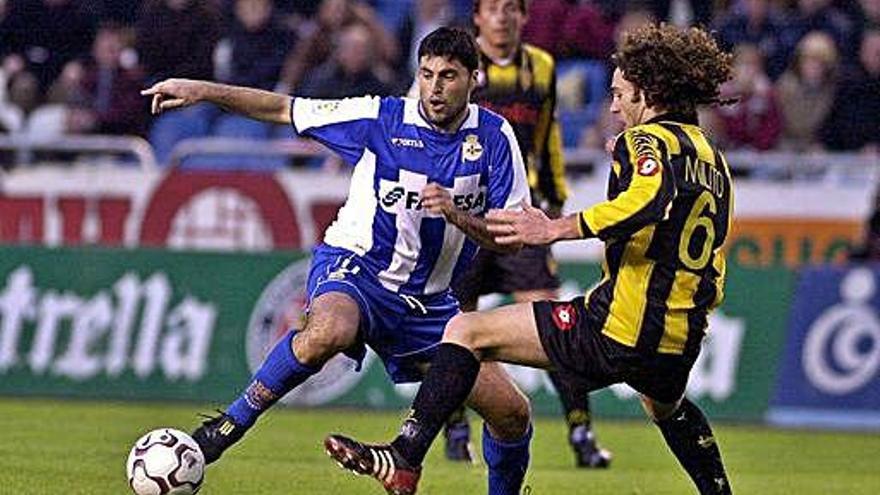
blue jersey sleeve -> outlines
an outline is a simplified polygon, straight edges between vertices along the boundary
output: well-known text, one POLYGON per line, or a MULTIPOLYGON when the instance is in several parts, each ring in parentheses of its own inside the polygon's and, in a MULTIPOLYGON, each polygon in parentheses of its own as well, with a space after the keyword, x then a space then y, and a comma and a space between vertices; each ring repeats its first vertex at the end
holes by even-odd
POLYGON ((318 141, 340 155, 347 163, 354 164, 359 160, 365 149, 369 130, 377 121, 382 101, 380 97, 367 96, 363 97, 327 100, 296 97, 291 106, 291 122, 297 134, 314 139, 318 141))
POLYGON ((520 209, 522 201, 530 199, 530 195, 524 163, 513 129, 508 122, 504 120, 493 146, 491 160, 488 166, 488 208, 493 209, 520 209))

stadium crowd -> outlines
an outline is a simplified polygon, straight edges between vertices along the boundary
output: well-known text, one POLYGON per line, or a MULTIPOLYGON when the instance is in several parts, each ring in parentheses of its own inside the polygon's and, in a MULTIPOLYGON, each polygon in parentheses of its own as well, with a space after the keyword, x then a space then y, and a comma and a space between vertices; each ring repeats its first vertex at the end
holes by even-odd
MULTIPOLYGON (((185 138, 211 135, 271 138, 289 131, 247 121, 204 106, 152 119, 138 90, 169 76, 216 80, 304 96, 333 98, 365 94, 388 95, 404 93, 412 81, 415 64, 414 48, 423 36, 440 25, 469 25, 472 0, 0 0, 0 132, 42 137, 82 133, 141 135, 149 139, 162 162, 176 143, 185 138)), ((565 145, 599 148, 617 132, 607 115, 608 58, 622 31, 651 20, 708 25, 735 57, 735 78, 725 86, 725 96, 739 98, 739 104, 714 108, 701 117, 718 142, 727 149, 810 151, 820 150, 880 152, 880 0, 720 0, 712 1, 628 0, 531 0, 524 40, 550 51, 557 59, 559 111, 565 145)))

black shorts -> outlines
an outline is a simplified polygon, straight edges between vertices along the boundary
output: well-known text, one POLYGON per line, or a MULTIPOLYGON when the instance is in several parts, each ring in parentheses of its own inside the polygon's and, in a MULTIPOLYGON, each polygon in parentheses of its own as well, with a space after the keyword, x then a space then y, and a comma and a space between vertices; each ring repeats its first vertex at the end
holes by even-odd
POLYGON ((665 403, 673 403, 682 397, 695 359, 679 355, 652 353, 642 354, 634 348, 621 344, 601 333, 600 322, 589 314, 584 303, 584 296, 568 301, 541 301, 533 304, 537 327, 544 350, 556 370, 565 373, 570 373, 583 378, 596 389, 617 383, 626 383, 638 392, 654 400, 665 403))
POLYGON ((456 279, 452 285, 453 291, 461 302, 475 301, 480 295, 496 293, 510 294, 514 292, 547 289, 557 289, 560 285, 557 273, 557 265, 548 246, 527 246, 515 254, 503 254, 484 249, 480 249, 468 270, 456 279))

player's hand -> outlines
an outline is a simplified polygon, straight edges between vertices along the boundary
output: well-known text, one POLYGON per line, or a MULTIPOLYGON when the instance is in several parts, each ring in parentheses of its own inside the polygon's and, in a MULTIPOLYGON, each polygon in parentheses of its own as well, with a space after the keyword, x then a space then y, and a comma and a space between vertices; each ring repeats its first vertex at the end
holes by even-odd
POLYGON ((437 183, 430 183, 425 186, 421 193, 422 201, 422 207, 430 213, 437 214, 446 215, 454 209, 454 205, 452 197, 449 191, 437 183))
POLYGON ((616 139, 612 137, 613 138, 608 138, 605 142, 604 148, 607 153, 609 154, 613 154, 616 142, 616 139))
POLYGON ((543 209, 544 211, 548 217, 548 218, 553 219, 557 219, 562 217, 562 211, 563 205, 558 205, 552 204, 543 209))
POLYGON ((523 201, 521 211, 505 210, 491 210, 486 217, 488 231, 494 235, 495 242, 502 245, 512 245, 520 243, 528 245, 543 245, 551 243, 555 240, 552 236, 550 227, 551 221, 541 209, 533 207, 528 201, 523 201))
POLYGON ((152 96, 152 101, 151 110, 152 114, 158 114, 164 111, 189 106, 201 101, 205 82, 185 79, 168 79, 157 83, 151 87, 141 91, 141 95, 146 96, 152 96))

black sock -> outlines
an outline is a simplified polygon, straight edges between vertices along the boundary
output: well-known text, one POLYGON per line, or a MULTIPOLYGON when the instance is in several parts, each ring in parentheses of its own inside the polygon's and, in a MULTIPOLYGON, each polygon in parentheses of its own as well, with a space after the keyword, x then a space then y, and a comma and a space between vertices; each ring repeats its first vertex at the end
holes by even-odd
POLYGON ((565 373, 553 372, 549 372, 549 376, 558 394, 564 409, 566 420, 570 430, 583 425, 588 431, 591 427, 591 421, 589 397, 590 387, 586 381, 575 375, 565 373))
POLYGON ((437 352, 414 400, 410 416, 406 419, 398 436, 391 444, 397 453, 413 467, 420 466, 428 450, 449 416, 463 405, 475 384, 480 367, 480 363, 469 349, 455 344, 441 343, 437 352))
POLYGON ((685 398, 674 414, 664 420, 656 421, 669 447, 692 479, 702 495, 713 494, 728 494, 732 493, 724 468, 719 448, 706 418, 697 406, 685 398))

